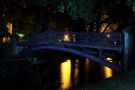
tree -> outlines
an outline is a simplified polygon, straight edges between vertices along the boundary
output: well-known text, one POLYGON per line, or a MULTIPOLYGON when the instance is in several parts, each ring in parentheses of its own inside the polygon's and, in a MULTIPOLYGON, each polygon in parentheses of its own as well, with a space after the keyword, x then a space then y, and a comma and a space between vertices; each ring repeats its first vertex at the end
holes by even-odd
POLYGON ((102 0, 100 1, 100 5, 98 0, 97 4, 98 3, 96 7, 96 21, 95 19, 96 25, 96 31, 103 32, 101 33, 106 33, 116 31, 120 31, 128 25, 128 21, 132 12, 132 8, 126 4, 126 0, 124 1, 120 0, 116 1, 116 2, 113 0, 115 3, 112 4, 110 0, 110 2, 105 1, 107 0, 102 0), (104 1, 106 2, 104 3, 103 1, 104 1))

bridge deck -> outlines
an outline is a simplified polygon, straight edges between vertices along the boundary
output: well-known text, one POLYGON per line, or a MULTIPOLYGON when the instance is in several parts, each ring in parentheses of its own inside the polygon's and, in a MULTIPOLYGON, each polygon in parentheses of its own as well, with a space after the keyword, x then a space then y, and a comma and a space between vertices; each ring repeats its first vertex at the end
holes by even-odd
POLYGON ((100 33, 96 33, 80 32, 71 32, 67 33, 61 32, 46 32, 38 34, 31 36, 25 37, 21 40, 26 42, 19 43, 17 44, 24 45, 39 45, 43 44, 62 45, 79 46, 79 47, 94 48, 101 49, 114 50, 121 51, 123 47, 123 36, 122 34, 118 32, 105 34, 100 33))

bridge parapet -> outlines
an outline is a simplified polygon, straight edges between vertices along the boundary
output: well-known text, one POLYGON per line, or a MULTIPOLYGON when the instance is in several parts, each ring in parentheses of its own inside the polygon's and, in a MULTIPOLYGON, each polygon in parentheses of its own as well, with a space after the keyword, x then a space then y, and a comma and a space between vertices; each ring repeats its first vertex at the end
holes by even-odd
POLYGON ((18 41, 18 44, 23 45, 31 44, 29 45, 36 44, 51 43, 64 44, 62 43, 66 44, 84 47, 88 47, 101 48, 116 49, 121 50, 123 47, 123 37, 122 33, 118 32, 103 34, 104 33, 90 32, 92 33, 86 32, 67 32, 69 33, 62 32, 58 32, 50 31, 52 32, 46 31, 48 32, 41 33, 34 35, 25 37, 21 40, 26 41, 26 42, 19 43, 18 41))

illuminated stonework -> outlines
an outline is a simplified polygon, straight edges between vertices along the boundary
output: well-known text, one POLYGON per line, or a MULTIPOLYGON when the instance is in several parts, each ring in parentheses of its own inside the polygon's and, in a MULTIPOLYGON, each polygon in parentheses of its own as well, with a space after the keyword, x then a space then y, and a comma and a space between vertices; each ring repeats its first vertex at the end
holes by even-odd
POLYGON ((9 33, 12 34, 12 23, 10 22, 8 22, 6 26, 8 30, 9 33))

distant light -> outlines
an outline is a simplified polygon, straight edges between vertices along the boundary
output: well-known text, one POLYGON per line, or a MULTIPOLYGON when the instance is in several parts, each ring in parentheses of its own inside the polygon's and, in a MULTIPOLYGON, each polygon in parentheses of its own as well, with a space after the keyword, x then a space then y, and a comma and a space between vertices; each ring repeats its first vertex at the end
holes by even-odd
POLYGON ((113 59, 110 57, 105 58, 106 61, 112 62, 113 59))
POLYGON ((6 28, 7 27, 9 33, 12 34, 12 23, 11 22, 7 22, 6 28))
POLYGON ((114 43, 115 44, 117 44, 116 40, 114 43))
POLYGON ((2 40, 3 43, 9 43, 10 41, 10 37, 3 37, 2 40))
POLYGON ((22 33, 16 33, 17 35, 18 36, 22 38, 26 35, 22 33))
POLYGON ((23 8, 26 8, 26 5, 24 5, 23 8))
POLYGON ((24 34, 19 34, 20 37, 24 37, 24 34))
POLYGON ((5 13, 4 12, 3 17, 5 17, 5 13))
POLYGON ((66 41, 70 41, 70 38, 68 34, 65 34, 64 37, 64 39, 62 40, 66 41))
POLYGON ((61 42, 61 40, 58 41, 61 42))
POLYGON ((110 34, 107 34, 108 39, 110 36, 110 34))

